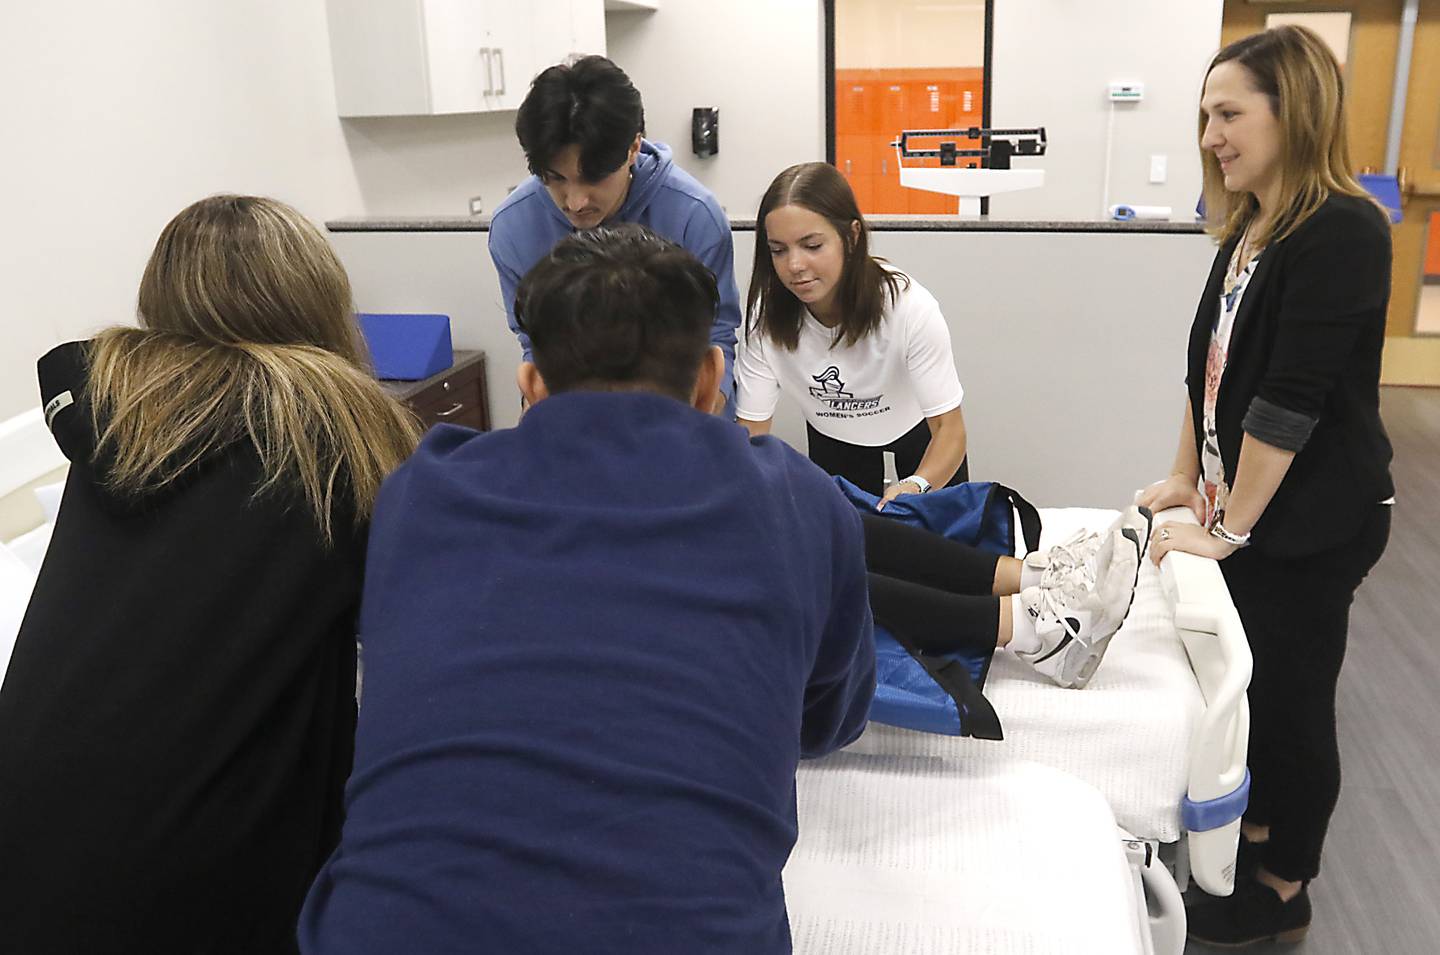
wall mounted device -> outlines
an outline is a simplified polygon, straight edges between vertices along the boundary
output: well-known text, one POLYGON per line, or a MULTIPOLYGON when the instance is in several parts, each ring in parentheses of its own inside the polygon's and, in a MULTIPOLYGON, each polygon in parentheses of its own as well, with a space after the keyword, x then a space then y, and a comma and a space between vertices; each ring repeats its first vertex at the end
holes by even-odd
POLYGON ((695 155, 701 157, 713 156, 718 153, 718 107, 695 107, 692 113, 692 149, 695 155))
POLYGON ((1126 82, 1120 81, 1110 83, 1108 87, 1108 98, 1115 102, 1139 102, 1143 99, 1144 87, 1143 82, 1126 82))

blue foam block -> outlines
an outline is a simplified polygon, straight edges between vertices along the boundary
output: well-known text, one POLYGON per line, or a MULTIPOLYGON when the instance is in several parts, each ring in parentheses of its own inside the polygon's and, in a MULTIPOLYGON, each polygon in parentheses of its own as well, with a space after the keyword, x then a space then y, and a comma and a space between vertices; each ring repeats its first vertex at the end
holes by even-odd
POLYGON ((430 377, 452 366, 454 362, 449 316, 440 314, 359 313, 358 317, 361 329, 370 351, 377 375, 381 379, 404 380, 418 380, 430 377))
POLYGON ((1398 179, 1394 176, 1379 174, 1362 174, 1357 177, 1361 185, 1389 211, 1392 223, 1399 223, 1403 217, 1398 179))

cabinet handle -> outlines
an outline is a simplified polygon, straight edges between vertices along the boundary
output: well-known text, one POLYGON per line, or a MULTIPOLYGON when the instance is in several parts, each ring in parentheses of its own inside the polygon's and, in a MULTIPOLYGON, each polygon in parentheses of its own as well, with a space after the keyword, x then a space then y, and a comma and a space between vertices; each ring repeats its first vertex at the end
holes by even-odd
POLYGON ((500 84, 499 89, 495 91, 496 95, 504 96, 506 92, 505 63, 503 53, 503 48, 494 48, 494 53, 499 65, 500 84))
POLYGON ((888 160, 882 159, 882 175, 888 175, 888 160))
POLYGON ((851 175, 852 171, 852 160, 847 159, 845 162, 845 172, 847 176, 851 175))
POLYGON ((436 418, 446 418, 454 415, 464 409, 464 403, 455 403, 449 408, 436 414, 436 418))
POLYGON ((492 50, 489 48, 480 48, 479 53, 484 58, 485 64, 486 86, 483 92, 486 96, 494 93, 493 85, 492 64, 492 50))

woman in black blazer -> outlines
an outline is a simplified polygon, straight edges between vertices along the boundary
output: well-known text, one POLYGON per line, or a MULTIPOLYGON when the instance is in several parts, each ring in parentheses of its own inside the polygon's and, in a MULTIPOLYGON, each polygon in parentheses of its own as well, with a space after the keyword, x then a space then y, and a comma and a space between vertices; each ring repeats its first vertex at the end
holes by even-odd
POLYGON ((1236 890, 1228 899, 1193 899, 1189 912, 1190 937, 1222 944, 1303 938, 1312 916, 1306 886, 1318 874, 1321 848, 1341 782, 1335 723, 1335 694, 1354 592, 1384 550, 1390 527, 1390 445, 1379 415, 1379 376, 1390 281, 1391 245, 1387 218, 1349 173, 1340 69, 1323 41, 1304 28, 1282 27, 1237 41, 1217 54, 1207 76, 1200 115, 1206 206, 1220 246, 1197 312, 1188 348, 1188 399, 1172 476, 1146 490, 1139 502, 1154 508, 1189 505, 1205 526, 1169 524, 1155 529, 1153 560, 1175 549, 1218 559, 1253 649, 1250 803, 1243 820, 1236 890))

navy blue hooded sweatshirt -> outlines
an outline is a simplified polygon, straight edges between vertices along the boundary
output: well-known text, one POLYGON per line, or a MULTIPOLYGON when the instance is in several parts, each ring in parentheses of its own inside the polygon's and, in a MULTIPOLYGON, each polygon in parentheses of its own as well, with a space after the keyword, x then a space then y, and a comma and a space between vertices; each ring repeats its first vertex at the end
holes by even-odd
POLYGON ((863 730, 874 687, 874 652, 859 518, 823 473, 775 438, 750 439, 740 427, 654 394, 566 393, 539 402, 515 429, 482 434, 442 424, 385 484, 373 520, 362 614, 364 687, 343 838, 312 889, 299 925, 302 950, 311 953, 477 952, 780 953, 791 951, 780 873, 796 837, 794 774, 798 760, 844 746, 863 730))
MULTIPOLYGON (((711 192, 674 163, 668 145, 642 140, 629 190, 620 210, 605 224, 637 223, 684 247, 716 276, 720 300, 712 328, 711 343, 721 347, 727 365, 720 385, 727 402, 726 418, 733 418, 733 367, 740 314, 739 297, 734 275, 734 252, 729 220, 711 192)), ((498 272, 509 325, 521 343, 525 360, 530 360, 531 347, 528 336, 518 328, 514 316, 514 299, 521 277, 562 239, 576 230, 537 177, 531 176, 512 192, 493 213, 489 234, 489 250, 498 272)))

